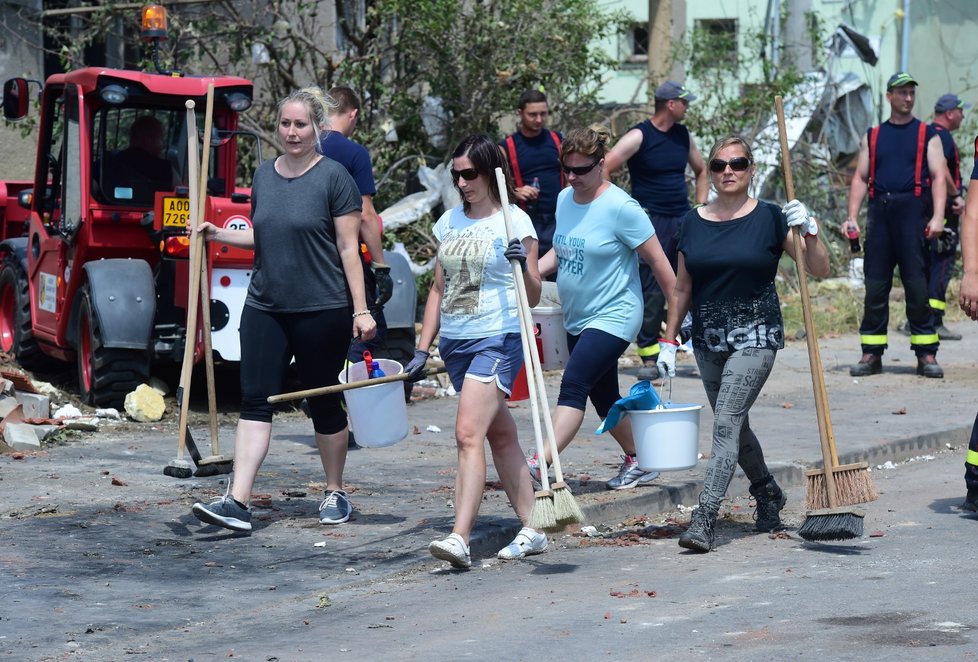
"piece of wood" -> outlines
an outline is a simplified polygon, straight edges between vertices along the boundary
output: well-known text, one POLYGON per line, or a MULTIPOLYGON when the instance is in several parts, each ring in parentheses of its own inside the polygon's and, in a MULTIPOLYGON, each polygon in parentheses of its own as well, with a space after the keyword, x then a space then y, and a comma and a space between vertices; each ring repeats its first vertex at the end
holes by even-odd
MULTIPOLYGON (((352 389, 389 383, 407 381, 408 373, 402 373, 395 375, 386 375, 382 377, 327 386, 268 396, 267 402, 274 404, 287 401, 338 393, 352 389)), ((428 376, 439 374, 446 372, 444 366, 426 371, 428 376)))

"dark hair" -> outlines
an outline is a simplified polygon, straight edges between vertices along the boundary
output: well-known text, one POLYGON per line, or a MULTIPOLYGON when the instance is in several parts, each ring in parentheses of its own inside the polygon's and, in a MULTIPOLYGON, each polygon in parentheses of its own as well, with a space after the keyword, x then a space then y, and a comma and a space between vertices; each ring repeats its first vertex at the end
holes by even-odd
POLYGON ((518 106, 519 110, 523 110, 529 103, 547 103, 547 98, 544 93, 537 89, 528 89, 522 93, 519 99, 518 106))
POLYGON ((361 102, 360 98, 352 88, 344 86, 336 86, 328 90, 327 94, 339 105, 335 112, 342 113, 347 113, 353 110, 359 110, 361 106, 361 102))
POLYGON ((130 128, 130 142, 134 143, 141 138, 157 131, 161 136, 164 131, 162 123, 155 117, 151 115, 141 115, 134 120, 130 128))
MULTIPOLYGON (((495 173, 495 168, 502 168, 505 177, 508 199, 511 203, 515 201, 515 190, 509 166, 499 146, 486 134, 474 134, 464 139, 452 152, 451 159, 466 156, 472 161, 474 167, 479 173, 488 176, 490 181, 489 192, 493 200, 498 204, 502 204, 502 198, 498 190, 495 173)), ((471 206, 463 195, 463 211, 468 212, 471 206)), ((457 178, 452 182, 459 192, 457 178)))
POLYGON ((573 129, 565 137, 561 145, 560 160, 563 164, 567 156, 573 153, 578 153, 596 160, 604 158, 610 138, 610 133, 607 127, 599 124, 593 124, 586 128, 573 129))
POLYGON ((667 107, 669 100, 659 99, 654 100, 654 113, 658 113, 667 107))

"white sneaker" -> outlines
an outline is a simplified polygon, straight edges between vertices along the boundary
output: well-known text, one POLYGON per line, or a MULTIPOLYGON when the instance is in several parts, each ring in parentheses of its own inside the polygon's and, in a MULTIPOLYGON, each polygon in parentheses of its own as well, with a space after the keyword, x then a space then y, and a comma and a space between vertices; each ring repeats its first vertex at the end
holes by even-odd
POLYGON ((471 567, 471 562, 469 548, 465 543, 462 537, 456 533, 452 533, 447 538, 431 542, 428 547, 429 552, 436 558, 441 560, 448 561, 454 568, 466 569, 471 567))
POLYGON ((523 527, 511 543, 498 552, 497 557, 504 560, 515 560, 524 558, 525 556, 539 554, 545 551, 548 545, 548 539, 546 534, 527 527, 523 527))

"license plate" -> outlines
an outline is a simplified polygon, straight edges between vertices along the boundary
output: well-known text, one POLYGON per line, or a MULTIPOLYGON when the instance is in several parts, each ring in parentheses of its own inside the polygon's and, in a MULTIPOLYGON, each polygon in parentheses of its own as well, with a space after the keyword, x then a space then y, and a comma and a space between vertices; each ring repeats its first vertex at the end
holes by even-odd
POLYGON ((188 198, 166 196, 162 198, 163 222, 163 227, 171 227, 186 228, 190 214, 190 203, 188 198))

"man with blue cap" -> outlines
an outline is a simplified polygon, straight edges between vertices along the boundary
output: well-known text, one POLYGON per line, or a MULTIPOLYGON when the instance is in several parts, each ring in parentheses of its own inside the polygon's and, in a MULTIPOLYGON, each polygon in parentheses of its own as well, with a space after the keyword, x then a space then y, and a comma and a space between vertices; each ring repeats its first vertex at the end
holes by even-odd
POLYGON ((859 232, 857 219, 863 199, 869 195, 864 265, 865 281, 864 311, 860 331, 862 357, 849 371, 856 377, 878 374, 882 371, 882 356, 888 344, 889 299, 894 270, 898 265, 904 289, 911 347, 917 358, 916 374, 930 378, 943 378, 943 371, 935 358, 940 343, 928 302, 927 254, 926 241, 939 237, 943 233, 947 186, 944 174, 946 165, 940 139, 934 129, 913 116, 917 82, 908 72, 897 72, 888 79, 886 97, 891 109, 889 119, 879 126, 870 128, 861 142, 856 169, 850 186, 847 221, 842 224, 842 233, 859 232))
POLYGON ((954 94, 950 93, 941 96, 935 104, 932 126, 940 138, 947 167, 944 172, 947 189, 944 231, 940 238, 928 242, 929 262, 928 284, 929 290, 929 303, 934 319, 934 324, 940 340, 960 340, 962 336, 946 328, 942 323, 946 307, 946 293, 954 268, 958 243, 959 219, 965 207, 960 169, 960 154, 951 133, 959 128, 963 120, 964 110, 971 107, 954 94))

